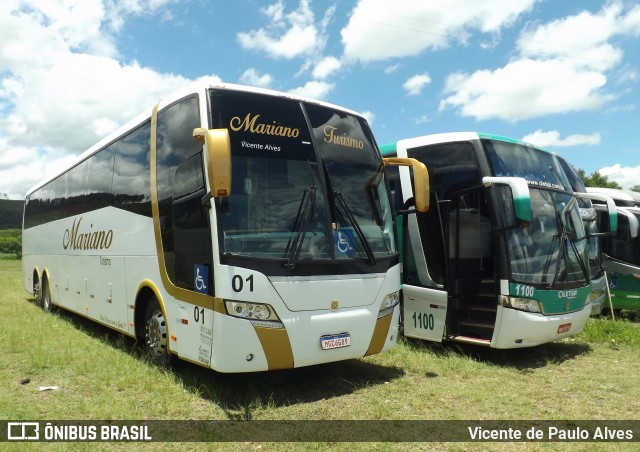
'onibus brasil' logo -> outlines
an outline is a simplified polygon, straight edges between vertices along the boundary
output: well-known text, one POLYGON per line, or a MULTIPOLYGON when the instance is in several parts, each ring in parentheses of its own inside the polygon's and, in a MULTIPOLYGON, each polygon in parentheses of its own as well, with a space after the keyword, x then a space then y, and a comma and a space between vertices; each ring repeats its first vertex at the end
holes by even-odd
POLYGON ((279 125, 262 123, 258 122, 259 114, 253 116, 249 112, 242 120, 238 115, 230 119, 230 127, 233 131, 237 132, 241 130, 248 131, 252 133, 285 137, 296 138, 299 136, 299 129, 279 125))
POLYGON ((80 233, 79 231, 82 219, 82 216, 76 221, 75 218, 71 229, 66 229, 63 236, 63 247, 66 251, 67 249, 80 250, 88 250, 107 249, 111 246, 113 238, 113 230, 103 231, 105 230, 96 231, 92 231, 80 233))

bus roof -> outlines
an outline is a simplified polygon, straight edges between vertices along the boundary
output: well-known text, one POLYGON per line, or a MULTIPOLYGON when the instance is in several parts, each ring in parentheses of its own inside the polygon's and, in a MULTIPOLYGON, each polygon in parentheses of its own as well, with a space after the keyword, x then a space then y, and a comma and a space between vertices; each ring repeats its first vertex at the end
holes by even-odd
POLYGON ((399 144, 404 148, 410 148, 420 146, 450 142, 475 140, 482 139, 488 139, 507 142, 535 148, 551 153, 552 152, 527 142, 499 135, 476 132, 448 132, 446 133, 430 134, 417 137, 400 140, 380 146, 380 149, 383 156, 395 153, 399 144))
POLYGON ((636 206, 640 207, 640 193, 629 190, 618 189, 599 187, 587 187, 587 192, 597 193, 601 193, 611 197, 615 201, 620 201, 628 203, 632 203, 635 207, 636 206))
MULTIPOLYGON (((338 105, 298 95, 261 88, 220 82, 221 83, 205 83, 191 84, 162 98, 158 103, 158 108, 160 109, 191 94, 204 92, 209 89, 213 89, 244 92, 289 99, 322 106, 340 111, 363 118, 362 114, 338 105)), ((26 192, 25 198, 49 182, 55 179, 122 136, 129 131, 151 118, 154 106, 150 106, 141 113, 118 128, 81 153, 72 163, 42 180, 36 184, 26 192)))

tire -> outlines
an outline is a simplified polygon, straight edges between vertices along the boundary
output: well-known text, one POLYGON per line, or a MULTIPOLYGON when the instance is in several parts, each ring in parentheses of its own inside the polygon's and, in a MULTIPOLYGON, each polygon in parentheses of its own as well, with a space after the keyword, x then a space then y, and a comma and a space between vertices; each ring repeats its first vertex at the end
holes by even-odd
POLYGON ((55 309, 52 302, 49 284, 48 280, 45 278, 42 279, 41 298, 41 304, 43 309, 47 312, 54 312, 55 309))
POLYGON ((144 340, 144 346, 146 353, 153 362, 162 366, 166 366, 170 364, 171 360, 168 348, 168 336, 167 323, 158 301, 156 297, 153 297, 147 306, 145 317, 144 340))

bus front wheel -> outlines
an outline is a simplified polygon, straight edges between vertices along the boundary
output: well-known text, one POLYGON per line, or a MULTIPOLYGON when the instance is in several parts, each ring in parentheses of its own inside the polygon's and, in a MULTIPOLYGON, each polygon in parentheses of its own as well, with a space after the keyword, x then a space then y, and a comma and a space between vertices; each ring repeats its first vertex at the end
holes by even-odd
POLYGON ((167 338, 168 336, 167 331, 166 320, 158 302, 155 297, 150 300, 146 310, 145 323, 145 348, 150 358, 158 364, 163 365, 170 364, 167 338))

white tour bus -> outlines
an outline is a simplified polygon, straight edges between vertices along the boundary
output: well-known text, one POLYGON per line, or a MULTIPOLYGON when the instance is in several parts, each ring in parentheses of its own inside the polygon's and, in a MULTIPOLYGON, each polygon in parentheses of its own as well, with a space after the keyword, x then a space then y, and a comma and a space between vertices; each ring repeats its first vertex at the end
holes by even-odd
MULTIPOLYGON (((405 336, 435 341, 450 340, 497 348, 529 347, 577 334, 582 330, 591 313, 589 296, 591 289, 586 237, 577 202, 575 194, 554 155, 525 143, 499 136, 465 132, 438 134, 403 140, 380 147, 384 156, 411 157, 423 162, 429 170, 431 205, 430 211, 398 220, 403 258, 403 286, 402 317, 405 336)), ((388 168, 388 173, 397 208, 418 193, 408 173, 388 168)), ((615 218, 615 209, 610 203, 611 215, 615 218)))
MULTIPOLYGON (((611 296, 611 307, 616 311, 621 309, 640 310, 640 240, 638 233, 640 218, 640 193, 626 190, 587 187, 588 192, 606 195, 614 199, 620 215, 620 221, 619 228, 616 234, 608 234, 602 239, 603 257, 603 264, 607 273, 611 296)), ((604 207, 596 205, 597 210, 602 213, 604 207)), ((602 232, 607 232, 606 223, 601 228, 602 232)))
MULTIPOLYGON (((383 165, 412 165, 423 189, 428 193, 426 168, 419 162, 399 159, 383 161, 366 121, 357 113, 329 104, 281 93, 232 85, 202 86, 174 94, 87 150, 74 165, 35 186, 26 194, 23 230, 23 260, 24 286, 47 311, 58 305, 139 340, 159 363, 174 356, 222 372, 245 372, 298 367, 372 355, 395 345, 397 334, 400 268, 387 180, 384 175, 383 165)), ((427 210, 428 197, 416 200, 416 210, 427 210)))

